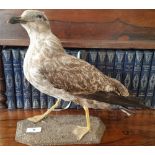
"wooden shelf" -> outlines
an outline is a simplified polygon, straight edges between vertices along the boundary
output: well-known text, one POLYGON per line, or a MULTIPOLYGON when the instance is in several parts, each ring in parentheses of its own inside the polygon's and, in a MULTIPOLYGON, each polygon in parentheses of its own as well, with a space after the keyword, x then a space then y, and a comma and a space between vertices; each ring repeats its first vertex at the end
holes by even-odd
MULTIPOLYGON (((60 39, 64 47, 79 48, 120 48, 124 49, 128 48, 143 49, 155 49, 155 20, 151 20, 155 18, 155 10, 43 10, 50 20, 52 32, 60 39)), ((29 42, 28 36, 25 30, 18 24, 12 25, 7 23, 8 19, 13 16, 19 16, 25 10, 0 10, 0 45, 23 46, 28 46, 29 42)))
MULTIPOLYGON (((131 42, 125 41, 111 41, 93 40, 84 40, 62 39, 61 41, 64 48, 102 48, 119 49, 155 49, 155 42, 153 41, 146 42, 144 41, 129 41, 131 42)), ((28 46, 29 44, 29 39, 0 39, 0 45, 3 46, 28 46)))
MULTIPOLYGON (((146 145, 144 146, 150 145, 154 146, 155 144, 155 111, 153 110, 138 110, 134 112, 137 112, 129 117, 128 117, 123 113, 117 110, 112 111, 96 110, 92 110, 91 109, 90 114, 95 116, 100 117, 105 124, 106 126, 106 130, 99 145, 127 146, 128 145, 132 146, 136 145, 141 146, 146 145)), ((0 113, 1 113, 0 122, 0 145, 25 145, 23 144, 17 143, 15 140, 16 126, 17 122, 23 119, 25 119, 29 117, 43 113, 46 110, 17 110, 13 111, 5 110, 1 110, 0 113)), ((64 114, 66 115, 73 114, 77 115, 78 114, 84 114, 84 111, 72 110, 66 110, 64 111, 56 112, 52 112, 51 115, 60 115, 64 114)))

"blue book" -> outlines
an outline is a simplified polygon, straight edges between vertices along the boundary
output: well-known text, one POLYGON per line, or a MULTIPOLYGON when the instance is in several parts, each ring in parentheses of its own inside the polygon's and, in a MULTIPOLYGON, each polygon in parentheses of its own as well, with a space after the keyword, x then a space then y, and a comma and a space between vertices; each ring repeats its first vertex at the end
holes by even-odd
POLYGON ((155 52, 153 52, 153 56, 152 60, 151 69, 150 71, 148 84, 147 89, 145 100, 145 104, 150 107, 152 106, 153 107, 155 103, 155 101, 153 97, 155 88, 155 52))
POLYGON ((15 92, 14 77, 13 64, 13 60, 12 53, 11 49, 6 48, 2 50, 2 57, 4 68, 4 72, 6 87, 6 91, 5 93, 7 97, 7 101, 6 102, 9 110, 10 109, 15 109, 16 107, 15 92))
POLYGON ((95 49, 90 49, 88 53, 88 62, 92 65, 97 66, 97 51, 99 50, 95 49))
POLYGON ((45 94, 40 92, 40 108, 42 109, 47 108, 47 95, 45 94))
POLYGON ((140 80, 140 85, 139 89, 138 96, 139 97, 143 99, 145 99, 146 91, 148 83, 150 70, 151 65, 152 61, 153 53, 152 51, 144 51, 144 55, 142 68, 140 80))
POLYGON ((115 57, 115 51, 113 50, 107 50, 107 54, 106 65, 106 75, 108 75, 110 77, 114 78, 114 71, 115 57))
POLYGON ((81 56, 81 51, 76 49, 70 50, 72 49, 68 50, 67 49, 67 53, 71 55, 77 57, 75 58, 80 58, 81 56))
POLYGON ((114 73, 114 78, 116 78, 118 80, 122 83, 123 83, 123 76, 124 62, 125 52, 121 50, 116 50, 115 60, 114 73))
POLYGON ((104 74, 106 74, 106 61, 107 57, 106 54, 106 50, 102 49, 98 51, 97 56, 97 66, 96 67, 104 74))
POLYGON ((73 104, 69 101, 67 101, 61 100, 61 107, 62 109, 66 109, 77 108, 76 106, 71 107, 71 104, 73 104))
POLYGON ((16 99, 16 105, 17 103, 16 107, 21 109, 22 108, 24 107, 23 100, 23 95, 22 80, 22 74, 21 65, 20 52, 19 48, 14 48, 12 49, 13 61, 14 77, 15 81, 15 85, 16 99))
POLYGON ((23 81, 23 95, 24 109, 31 109, 32 107, 32 88, 31 84, 27 81, 24 75, 22 76, 24 76, 23 81))
POLYGON ((73 103, 75 102, 61 100, 60 106, 56 108, 61 109, 59 108, 66 109, 77 109, 77 107, 78 109, 77 104, 73 103))
POLYGON ((22 70, 22 78, 23 92, 23 99, 24 109, 31 109, 32 107, 32 103, 31 92, 32 94, 31 89, 31 85, 26 79, 23 72, 23 63, 27 48, 26 50, 26 48, 24 49, 20 49, 21 64, 22 70))
MULTIPOLYGON (((49 109, 56 103, 57 99, 51 96, 47 96, 48 109, 49 109)), ((56 109, 60 109, 65 108, 65 104, 68 102, 65 103, 64 99, 63 101, 62 99, 58 107, 56 107, 56 109)))
POLYGON ((33 109, 40 108, 40 91, 36 89, 36 88, 32 86, 32 107, 33 109))
POLYGON ((47 96, 47 100, 48 106, 47 104, 49 110, 49 108, 50 108, 55 104, 56 100, 55 98, 51 96, 47 96))
POLYGON ((126 87, 127 88, 130 90, 132 89, 132 81, 133 73, 135 58, 135 51, 126 51, 125 53, 124 66, 123 81, 123 83, 126 87))
POLYGON ((133 96, 138 96, 138 93, 140 82, 141 73, 143 60, 144 52, 139 50, 136 50, 135 55, 135 61, 134 65, 133 74, 132 87, 131 85, 132 89, 131 87, 132 93, 133 96))
POLYGON ((84 50, 80 50, 81 54, 80 58, 83 60, 88 62, 88 57, 89 59, 88 55, 88 51, 84 50))

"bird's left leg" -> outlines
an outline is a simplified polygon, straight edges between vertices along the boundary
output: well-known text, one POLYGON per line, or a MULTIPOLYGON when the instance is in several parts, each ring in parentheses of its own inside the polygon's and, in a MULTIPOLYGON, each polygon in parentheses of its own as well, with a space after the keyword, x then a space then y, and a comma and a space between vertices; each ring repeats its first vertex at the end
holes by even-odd
POLYGON ((90 130, 91 129, 90 124, 89 110, 87 106, 84 105, 83 107, 85 111, 86 121, 87 126, 85 127, 78 126, 73 130, 73 134, 76 135, 77 139, 80 140, 84 137, 83 136, 87 134, 90 130))
POLYGON ((54 105, 43 114, 41 115, 37 115, 33 117, 28 118, 26 119, 32 122, 36 123, 42 120, 49 115, 49 113, 55 109, 57 106, 58 108, 59 103, 60 105, 61 99, 58 99, 54 105))

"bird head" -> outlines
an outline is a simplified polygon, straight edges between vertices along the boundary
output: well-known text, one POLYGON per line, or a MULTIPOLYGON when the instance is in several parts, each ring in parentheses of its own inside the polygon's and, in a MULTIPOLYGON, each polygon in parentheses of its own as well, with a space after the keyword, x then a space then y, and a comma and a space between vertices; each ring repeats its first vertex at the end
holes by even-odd
POLYGON ((22 25, 27 31, 28 33, 35 32, 40 32, 38 33, 44 32, 48 30, 50 30, 50 24, 48 20, 48 19, 44 13, 44 12, 36 10, 25 10, 22 14, 21 16, 15 17, 11 17, 8 22, 12 24, 16 24, 18 23, 22 25))

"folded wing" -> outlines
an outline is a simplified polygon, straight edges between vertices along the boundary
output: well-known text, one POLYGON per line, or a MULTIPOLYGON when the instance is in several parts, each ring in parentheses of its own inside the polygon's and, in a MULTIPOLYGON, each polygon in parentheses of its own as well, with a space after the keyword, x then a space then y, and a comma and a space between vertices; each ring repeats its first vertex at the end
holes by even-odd
POLYGON ((46 62, 43 62, 43 68, 42 72, 44 76, 55 88, 62 89, 68 92, 76 97, 84 98, 101 102, 105 102, 114 105, 119 105, 125 107, 139 107, 143 108, 145 107, 143 103, 143 101, 138 98, 133 97, 129 96, 128 90, 127 90, 125 86, 115 79, 109 77, 103 74, 98 69, 86 62, 69 55, 63 53, 55 55, 48 60, 46 58, 46 62))

